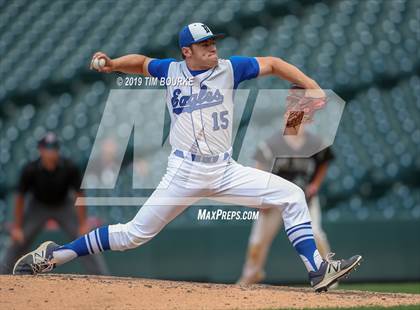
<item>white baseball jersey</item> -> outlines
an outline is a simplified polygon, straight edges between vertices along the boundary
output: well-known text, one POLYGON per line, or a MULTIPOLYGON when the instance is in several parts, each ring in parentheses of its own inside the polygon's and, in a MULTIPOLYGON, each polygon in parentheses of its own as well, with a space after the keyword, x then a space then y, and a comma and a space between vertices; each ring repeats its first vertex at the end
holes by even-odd
MULTIPOLYGON (((172 59, 152 60, 149 64, 149 72, 153 77, 175 79, 194 77, 193 86, 176 86, 167 85, 167 104, 171 117, 171 125, 170 142, 175 151, 169 155, 167 171, 155 191, 131 221, 125 224, 109 225, 109 242, 112 250, 124 250, 136 247, 148 241, 160 232, 164 226, 185 210, 190 205, 204 197, 228 203, 233 203, 260 208, 274 207, 281 209, 286 229, 311 222, 303 191, 296 185, 278 176, 254 168, 242 166, 229 157, 222 157, 224 161, 210 162, 191 160, 187 157, 177 155, 176 150, 211 157, 217 157, 231 148, 233 100, 233 92, 240 82, 257 76, 259 72, 258 64, 255 58, 234 56, 227 60, 220 59, 217 66, 210 70, 191 72, 183 61, 179 63, 172 59)), ((301 233, 292 238, 302 238, 301 233)), ((303 238, 311 238, 307 234, 303 238)))
POLYGON ((233 96, 234 90, 242 80, 256 77, 259 72, 258 64, 255 58, 241 57, 236 56, 228 60, 219 59, 217 66, 209 70, 197 71, 190 71, 184 61, 177 62, 170 59, 160 60, 153 60, 149 66, 149 72, 156 77, 166 77, 170 80, 176 80, 180 77, 185 80, 192 79, 192 86, 181 85, 167 85, 167 94, 166 101, 171 117, 170 143, 173 148, 201 155, 214 155, 228 151, 231 147, 233 107, 233 96))

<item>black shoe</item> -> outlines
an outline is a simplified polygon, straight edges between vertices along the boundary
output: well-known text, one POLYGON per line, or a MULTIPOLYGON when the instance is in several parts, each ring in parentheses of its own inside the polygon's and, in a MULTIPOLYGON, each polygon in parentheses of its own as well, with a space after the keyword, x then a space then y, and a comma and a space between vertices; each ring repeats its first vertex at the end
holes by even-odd
POLYGON ((55 268, 55 264, 50 261, 51 260, 53 251, 59 247, 57 244, 51 241, 47 241, 43 243, 37 248, 33 251, 26 254, 19 259, 15 264, 13 270, 13 274, 18 275, 34 275, 39 273, 50 272, 55 268))
POLYGON ((329 287, 335 283, 341 278, 345 276, 355 269, 356 266, 360 265, 361 259, 362 261, 362 256, 356 255, 348 259, 334 260, 329 259, 335 254, 330 253, 327 257, 327 259, 323 261, 318 271, 312 272, 309 273, 309 278, 311 285, 317 293, 318 292, 327 291, 329 287))

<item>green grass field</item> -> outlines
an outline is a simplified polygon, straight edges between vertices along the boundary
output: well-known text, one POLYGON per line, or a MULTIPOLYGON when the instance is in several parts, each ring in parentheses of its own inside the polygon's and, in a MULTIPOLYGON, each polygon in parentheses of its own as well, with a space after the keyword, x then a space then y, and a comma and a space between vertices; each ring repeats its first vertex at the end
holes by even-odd
MULTIPOLYGON (((366 283, 364 284, 341 284, 339 288, 341 290, 356 290, 367 291, 380 292, 399 293, 403 293, 420 294, 420 283, 366 283)), ((416 305, 414 306, 406 306, 392 307, 392 309, 411 310, 420 310, 420 305, 416 305)), ((349 309, 355 310, 356 309, 378 310, 389 309, 384 307, 359 307, 357 308, 340 308, 340 310, 349 309)))
MULTIPOLYGON (((342 310, 382 310, 386 309, 393 310, 395 309, 400 310, 418 310, 420 309, 420 305, 415 305, 413 306, 399 306, 395 307, 395 306, 391 308, 387 307, 363 307, 343 308, 306 308, 303 310, 335 310, 333 309, 342 310)), ((278 310, 282 310, 284 309, 280 309, 278 310)))
MULTIPOLYGON (((420 281, 415 283, 380 283, 344 284, 340 284, 338 290, 356 290, 365 291, 380 292, 397 293, 401 293, 420 294, 420 281)), ((385 307, 363 307, 341 308, 306 308, 303 310, 331 310, 335 309, 344 310, 382 310, 386 309, 409 310, 420 310, 420 305, 416 305, 412 306, 401 306, 389 308, 385 307)), ((283 309, 277 309, 280 310, 285 310, 283 309)))
POLYGON ((367 291, 384 292, 399 293, 403 293, 420 294, 420 282, 416 283, 377 283, 355 284, 340 284, 339 289, 344 290, 356 290, 367 291))

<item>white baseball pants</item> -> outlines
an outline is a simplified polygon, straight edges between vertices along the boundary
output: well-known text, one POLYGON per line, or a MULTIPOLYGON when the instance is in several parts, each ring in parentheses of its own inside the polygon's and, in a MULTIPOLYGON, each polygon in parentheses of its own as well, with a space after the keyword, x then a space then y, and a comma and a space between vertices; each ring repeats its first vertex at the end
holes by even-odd
POLYGON ((137 247, 152 239, 171 221, 189 206, 202 198, 208 198, 224 202, 259 208, 278 208, 281 212, 286 229, 293 226, 310 221, 310 217, 303 191, 296 185, 278 176, 253 168, 243 166, 231 159, 215 163, 205 163, 192 161, 188 159, 178 157, 172 152, 169 157, 167 170, 157 188, 130 222, 123 224, 109 225, 109 240, 111 249, 121 251, 137 247))

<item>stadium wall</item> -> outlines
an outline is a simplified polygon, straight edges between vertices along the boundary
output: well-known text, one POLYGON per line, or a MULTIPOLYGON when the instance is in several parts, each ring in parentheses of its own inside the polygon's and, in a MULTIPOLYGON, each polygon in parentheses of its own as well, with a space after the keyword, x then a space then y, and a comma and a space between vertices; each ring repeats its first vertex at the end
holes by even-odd
MULTIPOLYGON (((175 228, 170 225, 153 240, 140 248, 124 252, 109 252, 105 254, 112 275, 151 278, 233 283, 239 277, 244 260, 247 242, 251 226, 249 222, 236 226, 226 223, 205 227, 198 227, 175 228)), ((325 222, 324 226, 330 240, 333 249, 339 257, 346 257, 354 252, 364 255, 364 263, 359 267, 363 270, 352 275, 349 281, 420 281, 420 264, 418 260, 420 256, 420 220, 395 221, 335 222, 325 222)), ((307 275, 300 260, 296 260, 296 255, 286 238, 284 233, 280 233, 274 242, 268 261, 266 270, 268 283, 303 283, 307 281, 307 275)), ((80 263, 76 261, 57 269, 61 273, 84 273, 80 263)), ((64 234, 57 232, 46 232, 39 236, 38 241, 47 240, 65 241, 64 234)))

